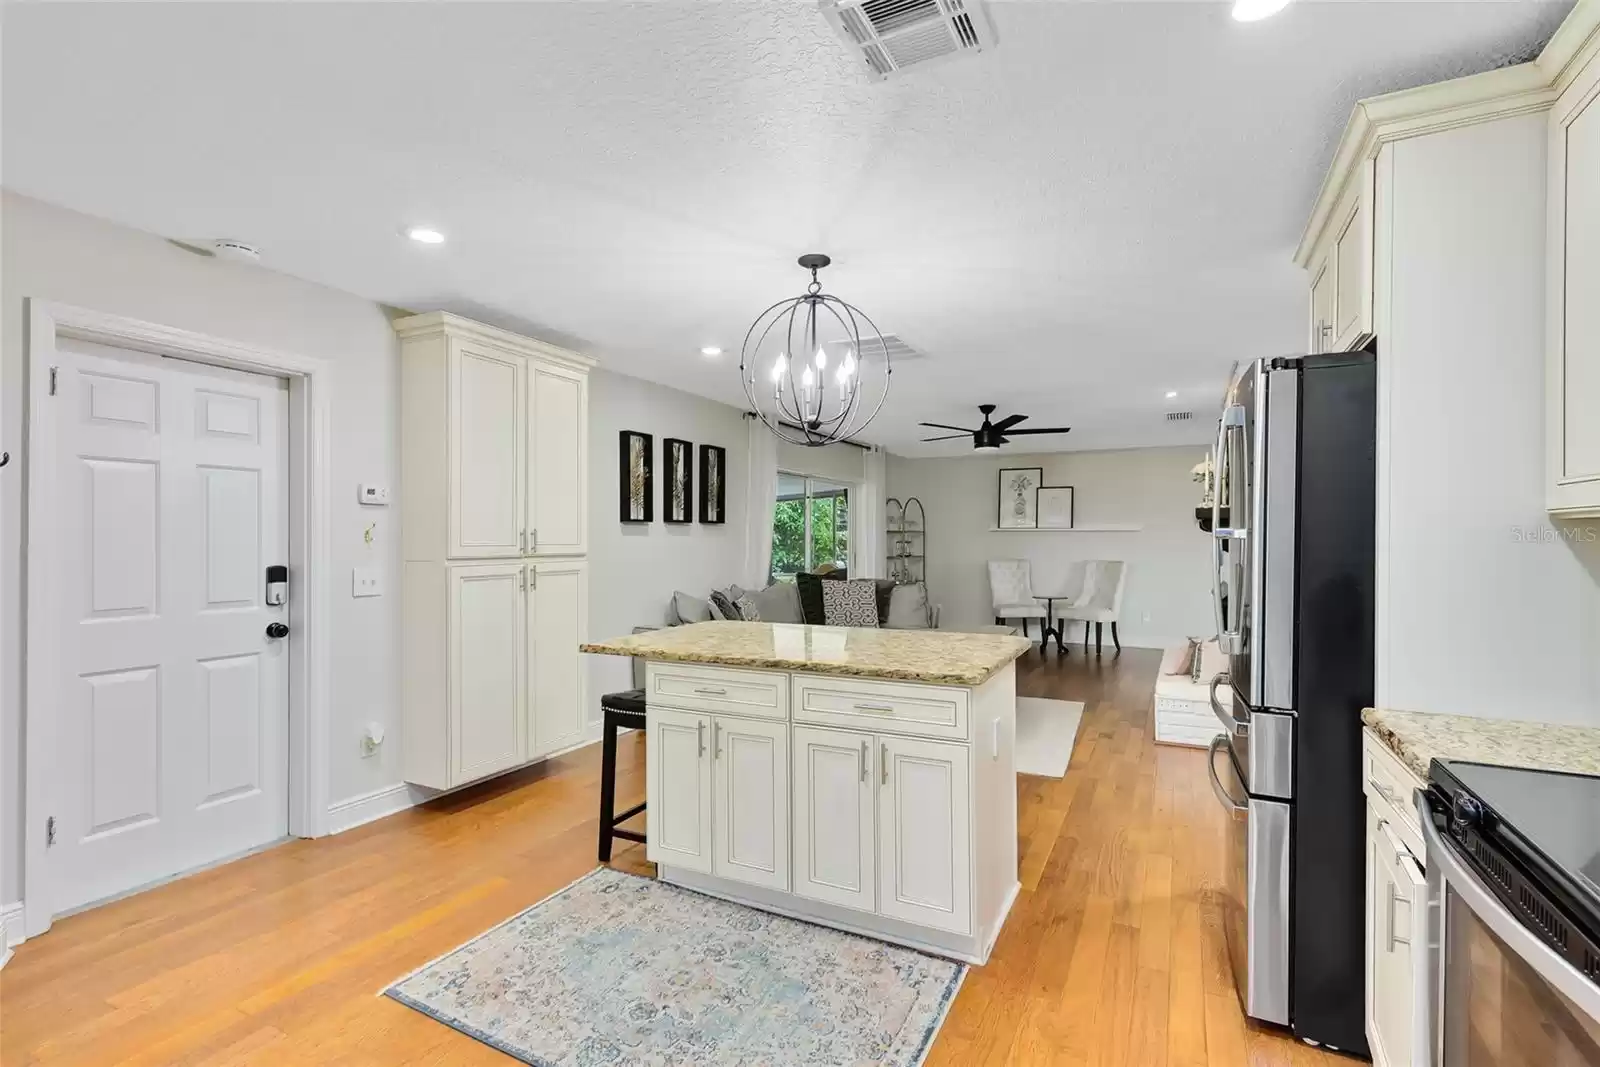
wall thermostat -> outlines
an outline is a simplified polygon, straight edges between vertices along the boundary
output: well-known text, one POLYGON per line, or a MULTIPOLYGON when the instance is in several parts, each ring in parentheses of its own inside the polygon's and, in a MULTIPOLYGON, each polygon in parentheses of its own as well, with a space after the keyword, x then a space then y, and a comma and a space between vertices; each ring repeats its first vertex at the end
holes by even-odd
POLYGON ((363 483, 358 486, 358 502, 363 505, 370 506, 388 506, 390 499, 390 491, 387 486, 363 483))

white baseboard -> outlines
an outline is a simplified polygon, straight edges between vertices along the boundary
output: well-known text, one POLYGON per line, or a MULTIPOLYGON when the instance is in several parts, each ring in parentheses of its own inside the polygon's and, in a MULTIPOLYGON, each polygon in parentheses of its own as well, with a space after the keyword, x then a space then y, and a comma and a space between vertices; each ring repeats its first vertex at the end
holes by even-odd
POLYGON ((0 906, 0 967, 4 966, 11 956, 11 949, 25 940, 24 914, 24 903, 19 901, 9 904, 0 906))
POLYGON ((414 806, 429 795, 427 791, 402 782, 330 804, 328 830, 330 834, 337 834, 407 809, 414 806))

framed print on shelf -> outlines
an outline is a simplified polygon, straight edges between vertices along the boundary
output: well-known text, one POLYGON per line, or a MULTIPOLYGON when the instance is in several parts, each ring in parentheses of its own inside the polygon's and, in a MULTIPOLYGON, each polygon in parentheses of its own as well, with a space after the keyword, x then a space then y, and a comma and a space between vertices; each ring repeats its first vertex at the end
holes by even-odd
POLYGON ((1041 486, 1037 491, 1037 517, 1038 527, 1042 529, 1071 529, 1074 524, 1074 489, 1070 486, 1041 486))
POLYGON ((687 524, 693 522, 693 463, 694 447, 692 442, 668 437, 663 439, 664 478, 663 485, 663 521, 670 524, 687 524))
POLYGON ((701 444, 699 448, 699 470, 698 475, 699 497, 699 523, 720 525, 725 523, 726 493, 726 449, 719 446, 701 444))
POLYGON ((1038 490, 1042 482, 1042 468, 1038 467, 1023 468, 1001 468, 998 473, 998 511, 996 525, 1002 529, 1030 529, 1038 527, 1038 490))
POLYGON ((648 523, 653 521, 653 437, 649 434, 623 430, 619 435, 619 520, 625 523, 648 523))

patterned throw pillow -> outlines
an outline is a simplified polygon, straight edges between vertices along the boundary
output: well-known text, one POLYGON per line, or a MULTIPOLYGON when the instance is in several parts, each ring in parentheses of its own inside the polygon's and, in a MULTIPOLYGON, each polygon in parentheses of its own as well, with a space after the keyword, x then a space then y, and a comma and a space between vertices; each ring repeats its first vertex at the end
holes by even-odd
POLYGON ((760 612, 749 593, 741 593, 734 602, 734 608, 737 612, 740 620, 752 622, 761 621, 760 612))
POLYGON ((721 619, 727 621, 741 621, 738 608, 725 591, 719 590, 712 590, 708 600, 712 613, 721 619))
POLYGON ((827 626, 877 627, 879 623, 876 584, 872 579, 854 579, 845 581, 825 581, 821 583, 824 621, 827 626))

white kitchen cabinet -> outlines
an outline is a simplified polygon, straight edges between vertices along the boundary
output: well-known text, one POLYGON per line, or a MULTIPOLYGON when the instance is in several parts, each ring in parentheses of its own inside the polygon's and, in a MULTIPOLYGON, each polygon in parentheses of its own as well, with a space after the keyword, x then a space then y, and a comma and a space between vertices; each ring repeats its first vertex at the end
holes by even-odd
POLYGON ((885 916, 963 934, 971 932, 970 841, 970 796, 967 746, 909 738, 879 736, 878 911, 885 916))
POLYGON ((594 361, 549 345, 442 312, 399 319, 401 406, 399 520, 401 544, 401 704, 405 781, 437 789, 450 789, 572 747, 585 741, 589 708, 579 645, 587 638, 586 494, 587 373, 594 361))
POLYGON ((1373 335, 1374 275, 1373 207, 1375 196, 1375 171, 1370 160, 1353 171, 1339 199, 1325 219, 1319 219, 1321 229, 1304 262, 1310 283, 1310 325, 1307 347, 1309 352, 1345 351, 1362 347, 1373 335))
POLYGON ((1549 217, 1546 282, 1548 303, 1547 348, 1547 506, 1553 514, 1571 517, 1600 517, 1600 49, 1591 47, 1589 58, 1552 108, 1549 128, 1547 209, 1549 217))
POLYGON ((712 716, 653 707, 649 709, 647 728, 647 858, 653 862, 708 874, 713 870, 713 775, 709 747, 712 716))
POLYGON ((714 835, 712 873, 718 877, 788 892, 790 865, 789 776, 789 729, 786 723, 715 715, 712 719, 713 796, 712 823, 714 835))
POLYGON ((586 676, 578 643, 587 632, 588 575, 586 562, 580 559, 549 559, 527 564, 526 602, 528 646, 526 656, 529 665, 528 734, 530 741, 529 758, 541 757, 572 747, 582 741, 587 723, 586 676))
POLYGON ((448 572, 450 688, 449 703, 451 784, 473 780, 522 764, 526 747, 522 569, 518 562, 451 566, 448 572))
POLYGON ((586 552, 587 486, 587 374, 540 361, 533 361, 527 376, 527 420, 526 439, 528 444, 526 499, 527 551, 531 553, 580 555, 586 552))
POLYGON ((1428 991, 1426 950, 1427 922, 1427 884, 1422 870, 1400 838, 1369 804, 1367 828, 1367 1036, 1374 1063, 1380 1067, 1426 1067, 1429 1061, 1427 1025, 1428 991))
POLYGON ((869 912, 876 909, 877 748, 873 734, 796 725, 792 729, 794 811, 793 815, 794 859, 793 892, 799 896, 869 912))

